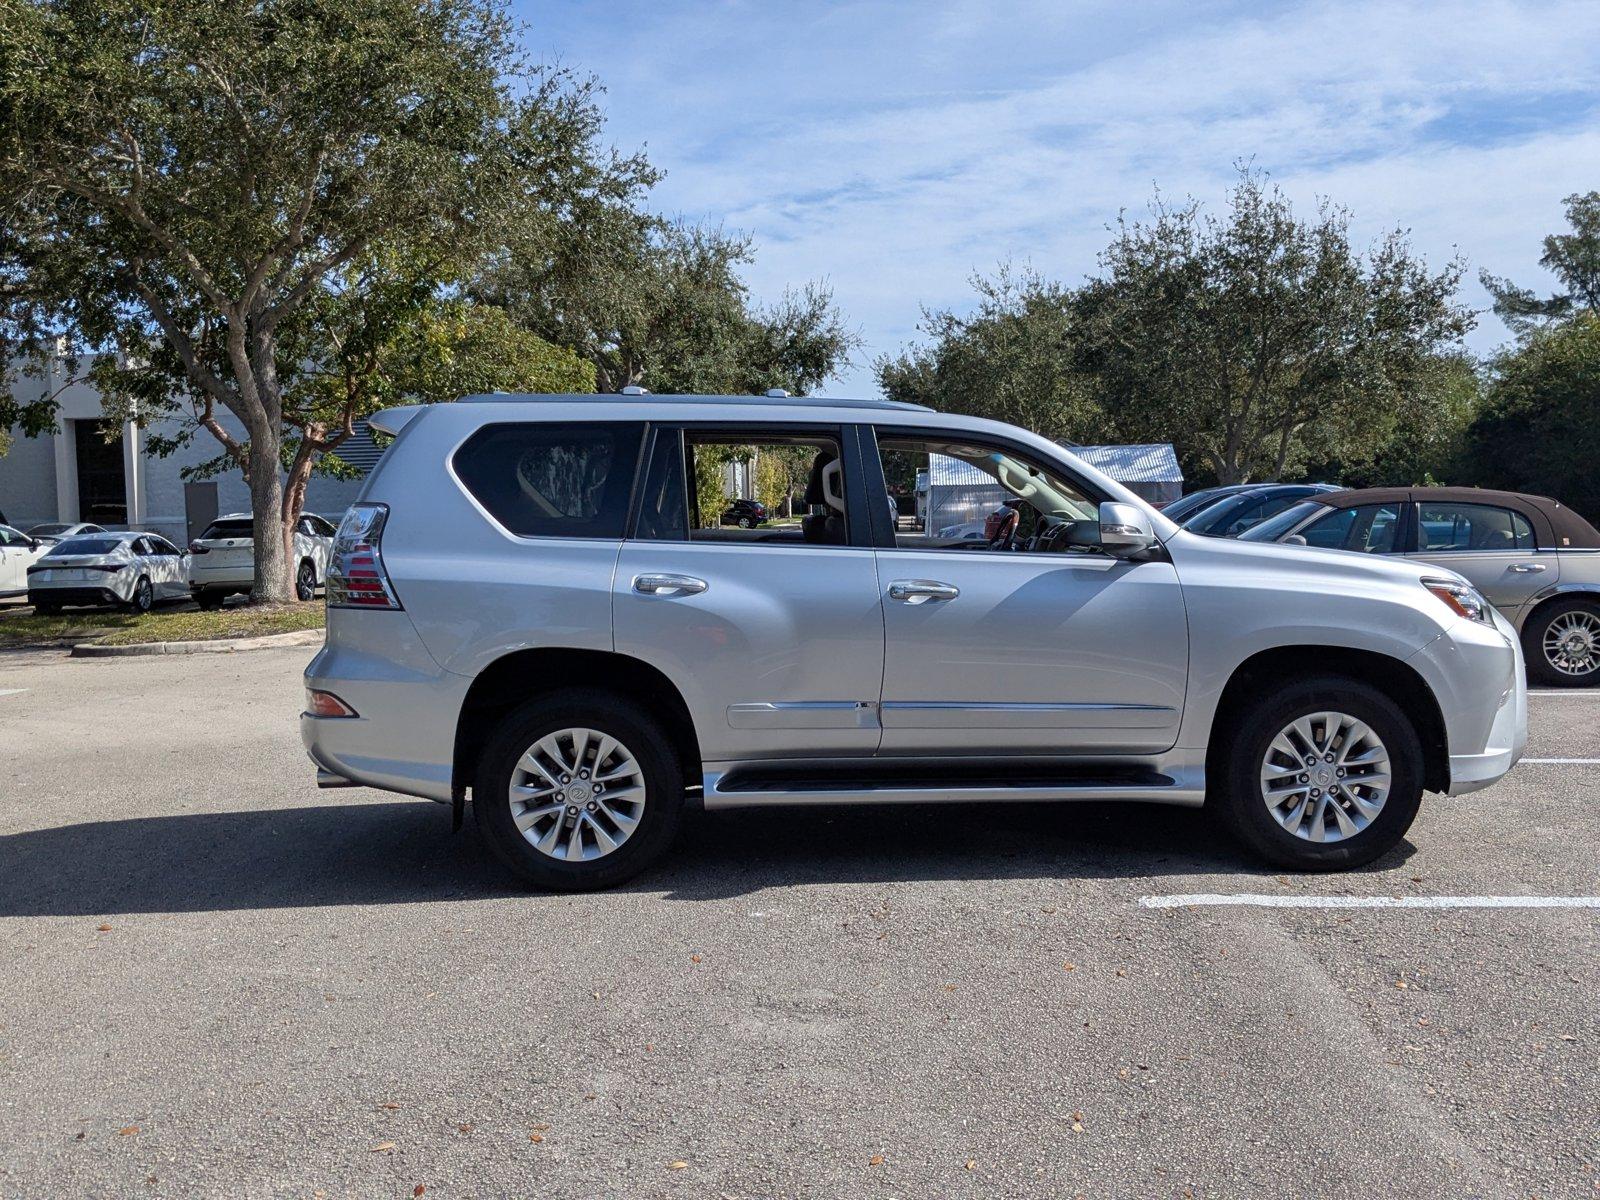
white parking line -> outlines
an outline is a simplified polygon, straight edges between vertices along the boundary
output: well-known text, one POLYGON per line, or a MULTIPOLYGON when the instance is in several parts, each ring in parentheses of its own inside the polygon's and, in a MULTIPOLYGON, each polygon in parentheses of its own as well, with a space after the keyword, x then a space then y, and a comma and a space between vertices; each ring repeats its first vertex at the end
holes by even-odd
POLYGON ((1600 896, 1309 896, 1254 894, 1178 894, 1141 896, 1138 900, 1139 907, 1160 909, 1206 906, 1254 906, 1259 907, 1345 909, 1370 908, 1425 909, 1514 908, 1600 908, 1600 896))
POLYGON ((0 696, 5 696, 25 693, 29 689, 21 688, 15 688, 13 689, 0 689, 0 696))
POLYGON ((1600 757, 1563 758, 1559 757, 1544 758, 1524 757, 1518 763, 1541 764, 1600 764, 1600 757))
POLYGON ((1557 689, 1546 689, 1542 690, 1529 690, 1528 695, 1532 696, 1600 699, 1600 689, 1579 690, 1557 689))

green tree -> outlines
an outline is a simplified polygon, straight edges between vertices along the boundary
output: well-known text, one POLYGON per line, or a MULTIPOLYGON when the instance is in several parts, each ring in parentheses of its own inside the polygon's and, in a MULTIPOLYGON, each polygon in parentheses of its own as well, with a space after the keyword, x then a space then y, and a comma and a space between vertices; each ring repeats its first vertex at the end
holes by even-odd
POLYGON ((1520 337, 1550 323, 1567 320, 1580 313, 1600 313, 1600 191, 1568 195, 1563 201, 1570 233, 1549 235, 1544 239, 1540 265, 1555 275, 1561 290, 1541 300, 1531 289, 1520 288, 1507 279, 1482 271, 1479 278, 1494 300, 1494 312, 1520 337))
POLYGON ((285 380, 299 368, 290 346, 306 341, 306 309, 377 248, 439 260, 472 246, 505 245, 510 229, 560 224, 574 209, 626 208, 652 177, 643 161, 600 149, 592 83, 524 67, 499 0, 12 0, 0 28, 0 276, 10 337, 64 334, 78 347, 120 347, 139 359, 159 345, 176 357, 192 390, 239 419, 246 439, 225 449, 246 471, 258 530, 279 526, 284 536, 255 539, 255 599, 279 603, 291 597, 287 550, 294 500, 283 481, 285 380))
POLYGON ((1070 292, 1028 270, 1018 272, 1003 266, 993 278, 973 277, 978 302, 969 314, 924 309, 921 329, 930 341, 893 356, 880 357, 874 365, 880 388, 888 399, 922 404, 940 411, 983 416, 1023 426, 1052 439, 1085 442, 1099 440, 1107 431, 1107 415, 1094 400, 1074 364, 1076 325, 1070 292))
POLYGON ((1094 395, 1129 440, 1173 440, 1188 464, 1226 484, 1286 476, 1312 460, 1363 463, 1386 444, 1405 399, 1417 391, 1439 354, 1452 348, 1471 325, 1471 314, 1454 300, 1462 269, 1458 262, 1434 273, 1412 253, 1401 231, 1388 234, 1363 255, 1350 246, 1348 211, 1324 203, 1310 222, 1297 218, 1285 196, 1247 169, 1233 190, 1226 218, 1203 215, 1196 201, 1174 206, 1157 197, 1150 222, 1119 222, 1115 239, 1101 257, 1102 274, 1076 294, 1078 367, 1092 382, 1094 395))
POLYGON ((1563 325, 1533 332, 1522 345, 1500 356, 1493 364, 1491 381, 1483 409, 1468 431, 1465 466, 1475 483, 1555 497, 1592 521, 1600 519, 1600 386, 1600 314, 1580 313, 1563 325))
POLYGON ((505 249, 481 274, 472 289, 481 299, 504 308, 527 328, 556 344, 571 346, 595 365, 598 390, 611 393, 635 384, 659 393, 760 393, 776 387, 798 394, 810 392, 846 363, 860 338, 846 324, 827 287, 814 283, 789 292, 770 308, 755 305, 739 272, 753 261, 752 241, 715 229, 665 222, 640 213, 586 209, 562 225, 545 225, 505 249))

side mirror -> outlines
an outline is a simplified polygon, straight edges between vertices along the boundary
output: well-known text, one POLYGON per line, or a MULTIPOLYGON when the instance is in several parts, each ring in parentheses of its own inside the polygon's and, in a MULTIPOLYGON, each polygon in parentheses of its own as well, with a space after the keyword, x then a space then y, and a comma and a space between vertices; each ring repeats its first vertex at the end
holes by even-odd
POLYGON ((40 540, 31 536, 28 540, 29 550, 38 550, 42 544, 40 540))
POLYGON ((1307 540, 1303 535, 1297 534, 1293 534, 1282 539, 1282 544, 1301 546, 1308 546, 1307 540))
POLYGON ((1113 557, 1124 558, 1132 557, 1153 547, 1159 541, 1149 520, 1143 511, 1133 505, 1119 502, 1103 502, 1099 507, 1099 531, 1101 548, 1113 557))

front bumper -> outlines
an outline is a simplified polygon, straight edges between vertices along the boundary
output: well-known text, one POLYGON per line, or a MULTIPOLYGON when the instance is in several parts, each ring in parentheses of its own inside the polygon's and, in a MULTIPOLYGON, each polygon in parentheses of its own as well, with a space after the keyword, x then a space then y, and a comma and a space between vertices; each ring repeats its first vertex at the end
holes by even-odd
POLYGON ((1528 738, 1528 707, 1525 669, 1519 640, 1513 627, 1497 612, 1492 626, 1462 619, 1412 658, 1411 663, 1424 677, 1438 700, 1445 727, 1449 758, 1449 795, 1460 795, 1492 785, 1511 770, 1523 754, 1528 738))

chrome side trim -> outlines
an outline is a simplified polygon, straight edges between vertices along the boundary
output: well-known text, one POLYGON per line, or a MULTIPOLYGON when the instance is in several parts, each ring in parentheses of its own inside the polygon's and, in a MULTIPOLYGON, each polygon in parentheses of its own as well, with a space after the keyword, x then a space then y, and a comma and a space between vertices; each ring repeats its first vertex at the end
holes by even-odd
POLYGON ((1178 710, 1170 706, 1087 702, 1042 703, 1029 702, 885 701, 881 706, 881 722, 886 729, 977 728, 1008 727, 1014 729, 1129 729, 1160 728, 1170 725, 1178 710))
POLYGON ((877 705, 869 701, 778 701, 741 703, 728 706, 726 714, 729 727, 739 729, 865 729, 878 727, 877 705))
POLYGON ((979 802, 1122 800, 1160 803, 1199 808, 1205 801, 1204 766, 1193 765, 1178 772, 1170 785, 1107 784, 1079 787, 1069 785, 961 786, 947 788, 899 787, 886 783, 868 787, 821 790, 719 791, 718 784, 725 772, 708 770, 704 776, 703 804, 706 810, 758 807, 979 802))

